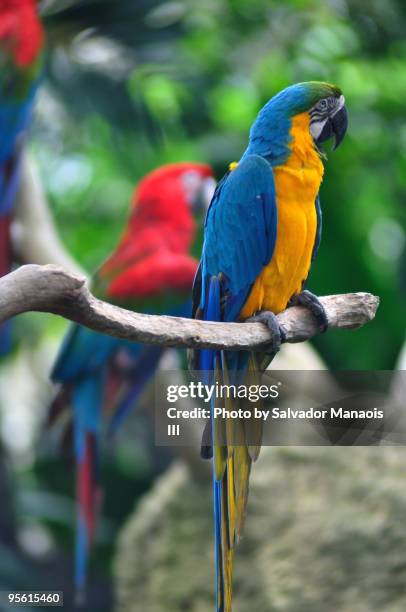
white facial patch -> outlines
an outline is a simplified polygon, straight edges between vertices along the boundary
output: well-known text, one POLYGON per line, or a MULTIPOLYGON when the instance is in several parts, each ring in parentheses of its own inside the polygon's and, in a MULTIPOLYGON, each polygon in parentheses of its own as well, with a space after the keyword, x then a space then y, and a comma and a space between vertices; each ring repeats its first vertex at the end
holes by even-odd
POLYGON ((336 108, 332 114, 331 116, 333 117, 334 116, 342 109, 345 104, 345 99, 344 95, 341 95, 338 100, 338 103, 336 108))
POLYGON ((317 140, 321 133, 327 120, 328 120, 328 116, 324 119, 316 122, 312 122, 310 126, 310 132, 314 140, 317 140))
POLYGON ((189 202, 192 202, 196 196, 200 188, 201 184, 201 176, 197 171, 191 170, 184 173, 181 178, 186 197, 189 202))

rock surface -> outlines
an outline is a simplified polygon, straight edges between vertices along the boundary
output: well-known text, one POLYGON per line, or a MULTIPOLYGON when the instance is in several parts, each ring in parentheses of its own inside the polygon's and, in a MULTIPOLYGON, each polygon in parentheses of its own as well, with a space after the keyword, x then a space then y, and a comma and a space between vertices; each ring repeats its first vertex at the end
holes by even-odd
MULTIPOLYGON (((264 449, 252 471, 250 498, 244 536, 235 554, 234 612, 302 612, 327 611, 364 612, 379 611, 398 612, 406 610, 406 448, 382 447, 323 447, 264 449)), ((141 503, 122 531, 118 546, 115 566, 117 599, 116 612, 212 612, 214 608, 214 571, 212 529, 211 489, 208 483, 195 482, 184 464, 178 463, 171 467, 141 503)))

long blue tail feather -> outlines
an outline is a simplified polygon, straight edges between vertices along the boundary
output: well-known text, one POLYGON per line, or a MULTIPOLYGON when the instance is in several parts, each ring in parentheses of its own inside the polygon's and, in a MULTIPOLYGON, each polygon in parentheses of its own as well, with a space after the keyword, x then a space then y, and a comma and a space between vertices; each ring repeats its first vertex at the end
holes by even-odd
MULTIPOLYGON (((218 612, 222 612, 222 594, 224 591, 224 580, 222 568, 222 515, 223 511, 222 504, 222 498, 221 481, 216 479, 215 454, 213 449, 212 463, 213 485, 214 530, 215 540, 216 589, 216 608, 218 612)), ((221 321, 220 294, 220 280, 216 277, 211 277, 207 293, 207 298, 203 314, 204 320, 215 321, 221 321)), ((209 349, 203 349, 200 353, 200 367, 204 376, 206 385, 213 381, 213 371, 215 367, 215 362, 218 351, 214 351, 209 349)), ((212 400, 211 407, 211 417, 212 443, 214 447, 215 435, 215 423, 213 414, 214 404, 214 400, 212 400)))

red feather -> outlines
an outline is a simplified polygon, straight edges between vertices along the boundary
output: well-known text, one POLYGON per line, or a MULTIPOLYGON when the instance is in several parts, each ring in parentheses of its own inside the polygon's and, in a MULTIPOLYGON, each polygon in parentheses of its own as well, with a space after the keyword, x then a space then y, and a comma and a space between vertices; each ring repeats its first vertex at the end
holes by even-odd
POLYGON ((129 298, 134 295, 135 290, 138 297, 142 298, 170 290, 190 292, 197 267, 197 261, 189 256, 175 253, 165 250, 160 250, 141 260, 137 265, 133 265, 119 275, 108 287, 108 294, 117 298, 129 298))
POLYGON ((1 0, 0 7, 0 46, 14 58, 16 65, 23 68, 34 62, 42 48, 43 42, 43 29, 37 13, 37 4, 35 0, 1 0))
POLYGON ((0 217, 0 277, 6 274, 10 271, 11 259, 11 248, 10 231, 10 227, 11 221, 9 215, 4 217, 0 217))

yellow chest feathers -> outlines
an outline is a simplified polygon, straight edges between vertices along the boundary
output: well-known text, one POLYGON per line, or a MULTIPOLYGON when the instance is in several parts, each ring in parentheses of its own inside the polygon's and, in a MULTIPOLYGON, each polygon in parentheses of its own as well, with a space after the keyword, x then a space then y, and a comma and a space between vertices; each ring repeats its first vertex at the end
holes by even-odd
POLYGON ((271 260, 258 277, 242 310, 240 318, 245 319, 260 310, 270 310, 277 313, 283 310, 292 296, 300 291, 303 283, 309 272, 317 228, 317 217, 315 203, 322 179, 324 168, 309 131, 309 115, 304 113, 293 118, 291 132, 291 154, 284 164, 274 169, 277 210, 277 237, 274 252, 271 260))
POLYGON ((310 198, 315 198, 319 190, 324 171, 324 167, 321 161, 320 156, 315 148, 309 128, 310 117, 306 112, 293 118, 290 132, 291 138, 290 148, 291 154, 284 164, 274 169, 276 187, 277 203, 283 205, 288 203, 290 199, 296 201, 297 199, 302 200, 304 204, 310 198))

